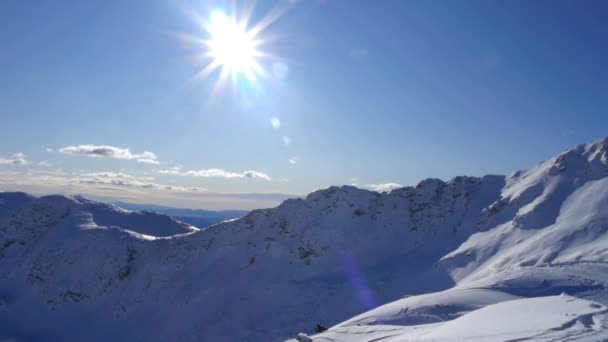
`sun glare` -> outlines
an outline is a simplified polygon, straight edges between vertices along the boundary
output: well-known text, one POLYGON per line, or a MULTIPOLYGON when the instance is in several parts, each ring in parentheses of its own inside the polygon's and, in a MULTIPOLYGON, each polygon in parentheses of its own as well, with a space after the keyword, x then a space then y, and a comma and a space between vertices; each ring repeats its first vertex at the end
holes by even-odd
POLYGON ((253 79, 260 66, 256 59, 262 54, 256 49, 260 42, 256 38, 252 31, 248 31, 244 23, 237 22, 235 18, 228 17, 223 12, 213 12, 207 27, 209 38, 206 42, 208 49, 208 55, 212 60, 212 64, 222 68, 222 73, 230 74, 233 78, 243 74, 249 79, 253 79))
POLYGON ((263 15, 255 24, 251 22, 252 15, 255 9, 254 1, 241 8, 232 7, 231 12, 227 12, 223 9, 215 9, 201 15, 192 10, 188 13, 204 31, 204 37, 185 33, 179 34, 180 38, 202 50, 194 56, 194 63, 202 63, 202 68, 189 80, 188 84, 205 80, 214 73, 218 76, 212 91, 214 93, 221 91, 230 80, 234 90, 241 92, 245 89, 260 88, 260 79, 266 79, 273 75, 279 78, 283 78, 286 71, 284 65, 279 62, 277 57, 262 49, 269 41, 266 30, 278 19, 284 14, 291 5, 283 2, 263 15), (266 70, 265 66, 272 68, 272 74, 266 70))

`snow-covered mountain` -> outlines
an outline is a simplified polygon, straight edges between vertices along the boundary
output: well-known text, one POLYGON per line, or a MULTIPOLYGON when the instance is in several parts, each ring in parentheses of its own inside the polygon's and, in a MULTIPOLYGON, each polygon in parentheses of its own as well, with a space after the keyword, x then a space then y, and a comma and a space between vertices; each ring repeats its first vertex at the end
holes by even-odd
POLYGON ((241 217, 245 215, 248 211, 236 210, 227 210, 215 211, 196 209, 182 209, 163 206, 144 204, 136 204, 124 202, 114 202, 114 204, 122 208, 134 211, 140 211, 153 212, 169 216, 181 222, 187 223, 199 228, 204 228, 216 223, 241 217))
POLYGON ((275 208, 252 211, 244 217, 199 230, 161 215, 133 212, 78 197, 53 196, 36 198, 24 194, 0 193, 0 338, 63 340, 126 340, 283 341, 299 332, 310 333, 316 324, 335 327, 313 337, 300 336, 300 340, 339 341, 481 340, 583 338, 594 341, 608 339, 608 297, 604 287, 608 284, 608 140, 579 146, 528 170, 509 176, 457 177, 448 182, 432 179, 384 194, 346 186, 319 190, 302 199, 287 200, 275 208))
POLYGON ((455 282, 454 286, 444 291, 399 299, 352 318, 309 340, 318 341, 453 341, 472 340, 511 341, 536 340, 540 341, 573 340, 608 341, 608 293, 605 288, 608 283, 608 148, 608 138, 590 145, 580 145, 527 171, 518 172, 504 179, 505 183, 495 201, 480 212, 474 230, 461 245, 440 258, 436 266, 455 282))

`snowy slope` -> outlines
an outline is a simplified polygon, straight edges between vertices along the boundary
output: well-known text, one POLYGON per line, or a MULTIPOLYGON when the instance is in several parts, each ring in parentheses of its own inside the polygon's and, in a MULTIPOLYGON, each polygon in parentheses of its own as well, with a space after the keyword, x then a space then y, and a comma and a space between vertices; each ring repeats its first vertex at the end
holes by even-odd
POLYGON ((439 260, 438 267, 448 273, 455 282, 455 287, 445 291, 401 299, 362 314, 336 326, 328 332, 318 335, 312 340, 358 341, 380 339, 388 341, 445 340, 560 340, 571 339, 595 341, 608 340, 606 329, 608 322, 604 305, 608 304, 606 289, 608 282, 608 143, 607 139, 588 145, 580 145, 529 170, 515 173, 506 179, 506 184, 496 201, 482 211, 477 225, 479 230, 470 236, 465 242, 439 260), (553 296, 565 293, 591 300, 582 306, 601 309, 593 314, 557 303, 553 296), (358 339, 364 329, 376 331, 363 339, 358 339), (542 299, 549 310, 532 306, 542 299), (504 295, 538 299, 514 300, 504 295), (503 309, 513 310, 517 313, 507 313, 503 309), (564 321, 559 318, 575 318, 564 321), (488 320, 494 314, 495 320, 488 320))
POLYGON ((89 200, 81 196, 74 196, 74 199, 82 206, 82 210, 91 213, 96 224, 103 226, 114 226, 142 234, 159 237, 170 236, 198 231, 198 229, 184 223, 177 221, 166 215, 150 212, 129 211, 113 205, 89 200))
POLYGON ((315 191, 303 199, 288 200, 275 208, 253 211, 238 220, 224 222, 199 231, 161 215, 132 212, 79 197, 47 197, 13 201, 7 196, 0 211, 0 339, 123 340, 283 341, 301 331, 310 333, 316 323, 335 327, 313 338, 319 341, 368 341, 390 337, 393 341, 463 339, 499 340, 529 337, 589 336, 590 341, 604 333, 607 275, 605 232, 608 227, 608 139, 579 147, 512 176, 458 177, 448 182, 432 179, 384 194, 345 186, 315 191), (486 324, 487 317, 509 317, 503 324, 486 324), (562 291, 585 300, 560 295, 562 291), (482 324, 486 330, 472 329, 482 324), (534 324, 530 330, 523 323, 534 324))
POLYGON ((19 192, 0 192, 0 217, 14 212, 30 203, 34 198, 34 197, 25 193, 19 192))
POLYGON ((378 341, 391 342, 440 341, 603 341, 608 340, 608 308, 603 305, 574 297, 564 295, 518 299, 489 305, 465 315, 449 320, 431 324, 409 325, 370 325, 340 326, 311 338, 312 341, 340 341, 363 342, 378 341))

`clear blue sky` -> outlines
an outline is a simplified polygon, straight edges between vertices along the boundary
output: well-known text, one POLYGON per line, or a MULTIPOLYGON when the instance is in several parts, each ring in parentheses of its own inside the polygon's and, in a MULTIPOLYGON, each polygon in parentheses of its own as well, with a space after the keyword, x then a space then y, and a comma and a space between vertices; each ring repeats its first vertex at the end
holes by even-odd
MULTIPOLYGON (((258 60, 267 74, 252 84, 239 75, 236 87, 228 86, 214 92, 218 71, 195 82, 187 82, 205 65, 191 57, 203 50, 202 46, 183 40, 182 33, 206 39, 207 32, 190 14, 208 18, 214 10, 233 15, 228 2, 155 0, 111 1, 0 1, 0 105, 0 188, 38 192, 80 192, 91 196, 199 208, 251 208, 272 205, 285 194, 302 194, 331 185, 354 184, 368 188, 387 183, 412 185, 428 176, 447 180, 458 175, 504 174, 531 166, 571 146, 608 135, 608 1, 351 1, 343 0, 259 1, 251 19, 252 26, 274 8, 288 8, 280 17, 259 34, 260 49, 275 56, 258 60)), ((247 6, 237 2, 238 14, 247 6)))

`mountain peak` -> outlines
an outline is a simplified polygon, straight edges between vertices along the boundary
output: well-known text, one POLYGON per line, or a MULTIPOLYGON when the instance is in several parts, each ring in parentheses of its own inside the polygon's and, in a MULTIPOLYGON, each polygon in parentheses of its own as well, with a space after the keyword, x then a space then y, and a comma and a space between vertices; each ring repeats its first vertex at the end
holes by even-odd
POLYGON ((339 186, 331 186, 327 188, 317 190, 313 192, 306 196, 306 200, 319 200, 323 198, 328 199, 333 198, 337 196, 340 197, 358 195, 370 195, 374 194, 378 195, 380 194, 368 190, 349 185, 343 185, 339 186))

